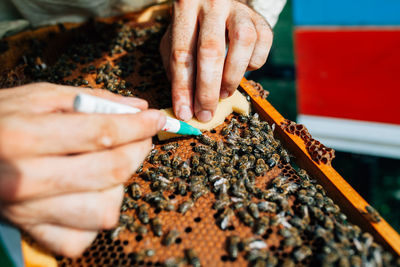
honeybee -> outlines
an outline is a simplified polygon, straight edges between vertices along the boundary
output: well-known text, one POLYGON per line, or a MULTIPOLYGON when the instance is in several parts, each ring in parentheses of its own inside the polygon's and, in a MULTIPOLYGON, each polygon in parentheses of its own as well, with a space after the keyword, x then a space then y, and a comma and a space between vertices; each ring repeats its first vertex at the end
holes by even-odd
POLYGON ((282 192, 282 194, 287 195, 292 194, 296 192, 299 186, 296 183, 290 182, 288 183, 287 183, 281 186, 280 188, 282 192))
POLYGON ((171 162, 171 166, 176 169, 181 163, 181 159, 178 155, 177 157, 174 157, 171 162))
POLYGON ((264 201, 258 203, 258 209, 261 211, 275 213, 276 211, 276 203, 272 202, 264 201))
POLYGON ((149 154, 146 158, 147 162, 148 161, 158 153, 158 150, 156 149, 152 149, 149 154))
POLYGON ((238 120, 239 122, 246 123, 249 121, 249 117, 245 115, 239 115, 238 120))
POLYGON ((268 166, 271 168, 272 168, 277 165, 278 165, 280 158, 280 156, 278 154, 274 153, 273 155, 272 153, 271 159, 270 157, 267 161, 268 166))
POLYGON ((221 131, 221 134, 224 136, 228 135, 231 131, 233 126, 233 124, 228 124, 228 125, 224 127, 221 131))
POLYGON ((200 261, 198 257, 196 252, 192 249, 186 249, 185 251, 185 255, 189 264, 190 264, 194 267, 199 267, 201 266, 200 261))
POLYGON ((265 216, 263 216, 258 220, 257 221, 255 225, 254 233, 258 235, 263 235, 269 226, 269 217, 265 216))
POLYGON ((230 257, 230 258, 235 259, 238 257, 239 248, 240 238, 239 236, 233 235, 235 236, 230 236, 228 239, 228 253, 230 257))
POLYGON ((133 199, 137 200, 141 198, 142 192, 140 188, 139 184, 135 183, 132 183, 131 188, 131 195, 133 199))
POLYGON ((170 166, 171 160, 170 161, 170 156, 166 153, 164 153, 160 155, 160 157, 161 163, 165 166, 170 166))
POLYGON ((180 233, 176 230, 170 230, 166 236, 164 238, 162 242, 162 244, 166 246, 170 246, 171 244, 175 243, 176 239, 179 237, 180 233))
POLYGON ((188 200, 184 202, 179 206, 178 211, 179 212, 183 214, 185 214, 193 205, 194 204, 192 200, 188 199, 190 200, 188 200))
POLYGON ((306 258, 312 255, 312 252, 310 248, 306 246, 302 246, 298 248, 293 252, 293 254, 294 258, 299 262, 300 262, 306 258))
POLYGON ((163 149, 161 150, 168 151, 173 150, 179 147, 179 144, 176 142, 172 143, 166 144, 161 147, 163 149))
POLYGON ((181 195, 186 195, 187 193, 187 186, 186 182, 182 181, 179 181, 178 184, 177 188, 177 192, 181 195))
POLYGON ((252 202, 248 207, 249 213, 256 219, 258 219, 260 217, 258 207, 256 203, 252 202))
POLYGON ((163 233, 162 228, 162 224, 161 220, 157 217, 151 220, 151 226, 153 231, 155 235, 161 237, 163 233))
POLYGON ((284 176, 279 176, 275 178, 271 181, 272 186, 276 187, 277 188, 281 187, 287 180, 288 178, 284 176))
POLYGON ((219 210, 224 208, 230 204, 230 202, 229 198, 227 194, 220 194, 219 197, 220 198, 216 200, 213 205, 213 209, 219 210))
POLYGON ((148 169, 144 172, 141 175, 142 178, 147 181, 154 181, 157 176, 157 174, 154 170, 153 167, 152 169, 148 169))
POLYGON ((197 167, 200 163, 200 159, 198 155, 193 155, 191 158, 191 163, 192 167, 197 167))
POLYGON ((204 134, 198 136, 199 141, 205 145, 210 146, 214 146, 216 145, 216 141, 214 140, 210 137, 204 134))
POLYGON ((253 227, 254 225, 254 221, 253 217, 244 209, 240 209, 242 210, 239 210, 238 215, 242 222, 246 225, 250 227, 253 227))
POLYGON ((370 206, 366 206, 365 208, 367 212, 369 219, 373 222, 377 223, 381 221, 381 218, 379 214, 374 208, 370 206))
POLYGON ((167 259, 164 263, 164 266, 167 267, 179 267, 186 263, 186 260, 183 258, 171 258, 167 259))
POLYGON ((289 163, 290 161, 290 157, 287 151, 288 150, 286 150, 283 148, 281 148, 280 151, 280 156, 281 158, 285 163, 289 163))
POLYGON ((180 170, 182 174, 183 177, 187 178, 189 177, 191 173, 191 169, 188 163, 186 161, 184 162, 180 165, 180 170))
POLYGON ((234 213, 230 208, 226 208, 221 214, 218 223, 219 225, 222 230, 226 230, 229 224, 231 218, 234 214, 234 213))
POLYGON ((140 221, 144 224, 145 224, 149 223, 148 206, 145 204, 143 204, 139 206, 138 211, 138 217, 140 221))
POLYGON ((109 232, 109 236, 111 240, 113 240, 117 239, 120 233, 124 228, 123 226, 117 226, 117 227, 113 229, 109 232))
POLYGON ((199 154, 204 154, 204 153, 208 154, 214 152, 208 147, 203 145, 199 145, 194 147, 193 148, 194 152, 201 153, 199 154))
POLYGON ((124 197, 122 206, 121 207, 121 211, 132 210, 130 209, 135 209, 139 206, 137 204, 132 198, 128 197, 124 197))

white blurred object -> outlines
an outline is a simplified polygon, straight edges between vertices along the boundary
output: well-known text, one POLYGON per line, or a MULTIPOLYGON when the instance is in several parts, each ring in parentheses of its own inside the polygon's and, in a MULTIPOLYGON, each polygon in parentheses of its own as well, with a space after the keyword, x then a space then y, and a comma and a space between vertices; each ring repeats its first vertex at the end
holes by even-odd
MULTIPOLYGON (((22 16, 31 23, 34 27, 52 24, 68 22, 83 22, 89 17, 104 17, 117 15, 122 13, 140 10, 152 4, 157 3, 165 2, 165 0, 74 0, 70 1, 54 0, 10 0, 5 3, 9 5, 13 4, 22 16)), ((286 0, 249 0, 249 5, 266 19, 272 27, 276 24, 280 13, 286 3, 286 0)), ((0 15, 6 10, 0 10, 0 15)))
POLYGON ((298 123, 304 124, 310 132, 313 137, 325 145, 339 151, 343 151, 362 154, 386 157, 400 159, 400 126, 392 124, 384 123, 370 122, 357 120, 333 118, 300 114, 297 118, 298 123))
POLYGON ((283 9, 286 3, 286 0, 250 0, 249 3, 250 6, 264 17, 270 25, 273 28, 276 24, 278 20, 279 16, 283 9))

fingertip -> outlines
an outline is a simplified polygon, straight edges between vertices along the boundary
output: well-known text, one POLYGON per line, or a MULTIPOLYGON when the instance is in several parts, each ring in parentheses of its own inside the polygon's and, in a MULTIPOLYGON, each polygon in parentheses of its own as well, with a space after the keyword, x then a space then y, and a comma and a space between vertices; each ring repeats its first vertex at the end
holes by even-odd
POLYGON ((229 91, 226 89, 222 89, 220 93, 220 97, 221 99, 225 99, 229 97, 231 95, 229 91))
POLYGON ((193 115, 192 109, 188 106, 187 105, 183 105, 179 107, 176 113, 175 114, 178 119, 183 121, 187 121, 191 119, 192 119, 193 115))
POLYGON ((153 123, 154 121, 154 125, 156 125, 156 131, 158 131, 162 129, 166 123, 166 115, 161 112, 162 111, 152 109, 147 111, 149 118, 153 123))
POLYGON ((208 110, 202 110, 196 113, 196 115, 197 119, 202 122, 207 122, 211 120, 213 116, 212 112, 208 110))

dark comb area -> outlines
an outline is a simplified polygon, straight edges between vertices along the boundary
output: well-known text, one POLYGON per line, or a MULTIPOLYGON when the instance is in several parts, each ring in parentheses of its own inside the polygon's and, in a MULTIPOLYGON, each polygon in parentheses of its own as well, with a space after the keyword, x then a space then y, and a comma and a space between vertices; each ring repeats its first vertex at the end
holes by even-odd
MULTIPOLYGON (((256 112, 248 116, 232 114, 217 128, 196 138, 184 137, 161 142, 154 140, 154 147, 143 164, 125 185, 125 193, 118 227, 110 231, 101 231, 90 247, 77 259, 57 257, 59 266, 258 266, 400 266, 400 260, 374 242, 373 237, 348 221, 347 217, 318 183, 303 170, 296 167, 289 153, 274 135, 275 125, 270 125, 261 119, 256 112)), ((168 24, 168 20, 158 17, 146 23, 123 20, 112 22, 91 21, 81 26, 68 29, 60 26, 42 38, 26 40, 31 48, 24 52, 15 68, 6 71, 0 80, 0 87, 10 87, 30 82, 47 81, 53 83, 97 89, 102 88, 128 97, 135 96, 146 99, 153 108, 171 107, 169 83, 165 74, 158 48, 160 40, 168 24)), ((286 126, 288 131, 296 133, 297 125, 288 121, 286 126)), ((263 99, 268 96, 259 84, 254 83, 263 99)), ((307 131, 301 128, 298 135, 307 131)), ((371 213, 378 220, 371 206, 371 213)), ((325 156, 319 159, 324 163, 325 156)))

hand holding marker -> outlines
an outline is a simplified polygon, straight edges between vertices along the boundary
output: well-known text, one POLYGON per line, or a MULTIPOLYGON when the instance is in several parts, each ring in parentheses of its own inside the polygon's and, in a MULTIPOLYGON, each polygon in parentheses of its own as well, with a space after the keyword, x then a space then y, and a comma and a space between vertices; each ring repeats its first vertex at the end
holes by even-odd
MULTIPOLYGON (((141 110, 137 108, 115 102, 102 98, 86 94, 80 93, 75 97, 74 102, 74 109, 76 112, 89 113, 116 114, 134 114, 140 112, 141 110)), ((184 122, 168 117, 166 123, 162 129, 162 131, 184 135, 201 135, 201 131, 199 129, 195 128, 184 122)))

